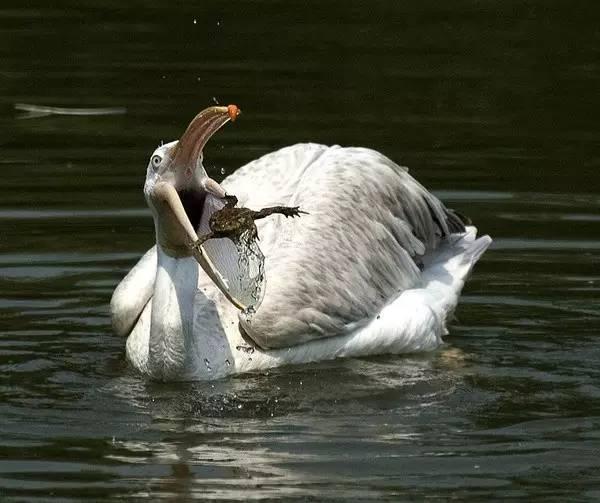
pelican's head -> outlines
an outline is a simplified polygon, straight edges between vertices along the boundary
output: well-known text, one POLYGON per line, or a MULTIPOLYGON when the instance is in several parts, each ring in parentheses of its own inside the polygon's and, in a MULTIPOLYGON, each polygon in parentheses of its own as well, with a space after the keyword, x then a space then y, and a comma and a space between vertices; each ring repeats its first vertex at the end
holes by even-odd
POLYGON ((144 189, 145 197, 154 217, 157 234, 157 242, 168 255, 179 257, 192 255, 189 244, 197 240, 196 230, 201 217, 206 196, 209 192, 218 197, 223 197, 225 193, 215 194, 221 190, 219 185, 208 177, 203 165, 203 148, 214 133, 230 120, 235 120, 240 112, 236 105, 210 107, 197 114, 179 140, 161 146, 154 151, 149 161, 144 189))
POLYGON ((192 248, 192 244, 198 241, 197 229, 202 217, 207 197, 224 198, 225 192, 218 183, 209 178, 203 166, 203 149, 211 136, 227 122, 236 119, 240 112, 236 105, 210 107, 202 111, 193 119, 180 139, 157 148, 150 157, 144 189, 145 197, 154 217, 157 244, 165 254, 177 258, 194 256, 202 268, 229 300, 240 309, 244 307, 232 294, 203 247, 192 248))

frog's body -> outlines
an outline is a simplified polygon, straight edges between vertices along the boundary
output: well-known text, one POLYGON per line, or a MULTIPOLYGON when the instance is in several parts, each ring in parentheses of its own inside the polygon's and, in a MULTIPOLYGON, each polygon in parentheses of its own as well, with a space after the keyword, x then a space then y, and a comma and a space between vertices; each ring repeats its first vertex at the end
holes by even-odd
POLYGON ((253 240, 258 238, 257 230, 254 220, 264 218, 273 214, 281 214, 286 217, 293 217, 298 216, 303 212, 297 207, 278 206, 270 207, 257 211, 242 207, 234 207, 237 203, 237 198, 232 195, 225 196, 226 202, 225 206, 220 210, 215 212, 209 219, 209 226, 212 231, 199 237, 198 241, 194 245, 196 248, 209 239, 216 238, 228 238, 235 242, 242 234, 249 232, 249 238, 253 240))

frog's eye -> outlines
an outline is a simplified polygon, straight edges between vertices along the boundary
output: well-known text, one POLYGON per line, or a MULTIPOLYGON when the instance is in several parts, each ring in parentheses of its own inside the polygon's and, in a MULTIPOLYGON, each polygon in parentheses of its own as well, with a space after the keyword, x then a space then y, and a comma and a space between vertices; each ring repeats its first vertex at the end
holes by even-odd
POLYGON ((156 168, 160 165, 162 161, 162 157, 158 155, 153 155, 151 159, 151 163, 154 168, 156 168))

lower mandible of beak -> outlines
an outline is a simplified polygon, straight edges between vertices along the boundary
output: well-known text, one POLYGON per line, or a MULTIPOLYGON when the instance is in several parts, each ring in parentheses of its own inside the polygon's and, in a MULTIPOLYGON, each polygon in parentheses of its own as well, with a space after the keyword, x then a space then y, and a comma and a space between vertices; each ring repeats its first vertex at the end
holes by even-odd
POLYGON ((204 189, 209 193, 218 198, 221 199, 225 198, 226 192, 220 184, 211 178, 207 177, 201 181, 202 185, 204 189))

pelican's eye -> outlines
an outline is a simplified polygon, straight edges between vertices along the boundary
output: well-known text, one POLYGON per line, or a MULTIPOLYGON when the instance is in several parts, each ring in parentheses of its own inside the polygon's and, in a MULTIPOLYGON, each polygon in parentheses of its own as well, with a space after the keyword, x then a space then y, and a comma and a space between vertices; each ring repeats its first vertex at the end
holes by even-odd
POLYGON ((151 159, 151 163, 154 168, 158 168, 160 165, 162 161, 162 157, 158 155, 153 155, 151 159))

